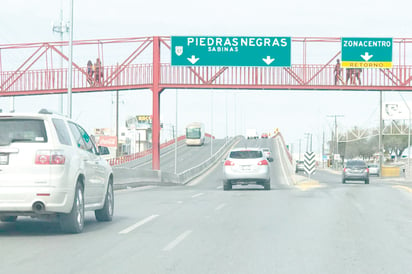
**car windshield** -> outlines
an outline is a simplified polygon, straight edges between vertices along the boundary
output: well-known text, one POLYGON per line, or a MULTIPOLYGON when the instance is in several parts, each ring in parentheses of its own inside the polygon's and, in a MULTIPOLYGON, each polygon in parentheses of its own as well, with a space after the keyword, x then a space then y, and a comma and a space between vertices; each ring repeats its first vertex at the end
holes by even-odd
POLYGON ((230 154, 230 158, 237 159, 245 159, 262 158, 262 152, 260 151, 250 150, 247 150, 243 151, 232 151, 230 154))
POLYGON ((37 119, 0 119, 0 129, 1 127, 0 136, 0 145, 8 145, 15 142, 47 142, 47 136, 43 120, 37 119))

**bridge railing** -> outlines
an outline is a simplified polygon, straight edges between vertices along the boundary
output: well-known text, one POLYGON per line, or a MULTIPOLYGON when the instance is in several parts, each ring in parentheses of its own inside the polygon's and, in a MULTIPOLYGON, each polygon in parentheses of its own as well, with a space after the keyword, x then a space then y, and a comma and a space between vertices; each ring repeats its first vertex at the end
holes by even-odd
MULTIPOLYGON (((192 86, 217 87, 244 86, 248 88, 257 87, 271 88, 270 87, 278 88, 294 86, 301 87, 323 86, 334 89, 335 83, 334 65, 293 65, 289 68, 274 67, 268 68, 246 67, 190 67, 172 66, 169 64, 162 65, 162 76, 161 80, 163 85, 179 86, 180 85, 192 86)), ((348 75, 348 70, 342 69, 340 78, 337 83, 337 86, 388 87, 410 87, 412 76, 412 66, 394 66, 393 68, 387 69, 363 69, 359 75, 360 81, 354 76, 353 84, 348 75)))
MULTIPOLYGON (((113 87, 134 88, 136 86, 149 86, 152 82, 152 64, 131 64, 125 67, 115 66, 106 66, 102 68, 102 78, 97 81, 94 75, 90 78, 87 74, 87 68, 73 69, 73 89, 78 89, 79 91, 92 90, 94 89, 99 90, 113 87)), ((19 92, 24 93, 31 92, 36 93, 40 91, 57 92, 66 92, 68 87, 67 82, 67 68, 56 68, 54 69, 41 69, 22 71, 7 71, 0 73, 0 92, 9 93, 19 92)))
MULTIPOLYGON (((270 68, 246 67, 188 67, 172 66, 168 64, 162 64, 160 85, 165 88, 228 88, 232 87, 254 89, 261 88, 288 89, 293 87, 300 88, 316 88, 339 89, 343 87, 347 89, 356 88, 411 89, 412 66, 395 66, 390 69, 363 69, 360 75, 360 84, 356 79, 354 84, 346 83, 348 70, 342 70, 341 78, 335 86, 334 65, 294 65, 289 68, 274 67, 270 68)), ((103 77, 100 82, 87 76, 87 68, 73 68, 73 90, 79 92, 119 89, 129 89, 150 88, 152 84, 152 64, 130 64, 126 66, 103 66, 103 77)), ((56 68, 54 69, 42 69, 22 71, 4 71, 0 73, 0 95, 16 95, 67 92, 67 68, 56 68)))

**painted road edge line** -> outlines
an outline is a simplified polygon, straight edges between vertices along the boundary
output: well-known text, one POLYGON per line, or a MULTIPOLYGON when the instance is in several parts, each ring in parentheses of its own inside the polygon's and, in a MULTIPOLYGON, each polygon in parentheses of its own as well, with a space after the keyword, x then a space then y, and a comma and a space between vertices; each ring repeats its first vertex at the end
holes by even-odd
POLYGON ((135 192, 147 190, 153 189, 159 187, 157 186, 141 186, 137 187, 127 187, 126 189, 122 189, 116 190, 116 193, 124 193, 135 192))
POLYGON ((178 236, 176 239, 171 242, 166 246, 163 249, 163 251, 170 251, 176 247, 179 244, 188 236, 193 232, 190 230, 188 230, 178 236))
POLYGON ((199 197, 205 194, 203 193, 198 193, 194 195, 191 197, 193 198, 199 197))
POLYGON ((394 187, 392 188, 402 189, 407 191, 411 193, 412 193, 412 188, 406 186, 396 185, 391 187, 394 187))
POLYGON ((144 219, 129 227, 119 232, 119 234, 127 234, 141 226, 153 220, 158 217, 160 216, 158 215, 154 214, 156 215, 152 215, 144 219))
POLYGON ((220 210, 226 206, 226 204, 222 203, 224 204, 221 204, 214 209, 217 211, 219 211, 220 210))

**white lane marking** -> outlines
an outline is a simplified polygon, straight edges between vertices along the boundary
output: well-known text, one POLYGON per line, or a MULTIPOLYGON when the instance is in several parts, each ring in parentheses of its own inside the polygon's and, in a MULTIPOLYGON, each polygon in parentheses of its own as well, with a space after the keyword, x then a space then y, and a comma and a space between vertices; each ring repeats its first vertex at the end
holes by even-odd
POLYGON ((192 198, 194 198, 204 195, 204 193, 200 193, 193 195, 192 198))
POLYGON ((158 215, 152 215, 148 217, 127 228, 119 232, 119 234, 127 234, 141 226, 153 220, 158 217, 160 216, 158 215))
POLYGON ((225 208, 226 204, 222 204, 215 208, 216 211, 221 210, 224 206, 225 208))
MULTIPOLYGON (((282 171, 284 176, 283 177, 287 179, 287 175, 284 167, 282 158, 280 153, 279 142, 276 142, 277 146, 277 149, 278 153, 281 166, 282 171)), ((289 185, 289 180, 287 180, 288 183, 287 184, 289 185)))
POLYGON ((190 230, 188 230, 178 236, 176 239, 171 242, 166 246, 163 249, 163 251, 169 251, 173 249, 180 243, 188 236, 193 232, 190 230))
POLYGON ((183 204, 183 201, 177 201, 178 204, 183 204))
POLYGON ((217 189, 222 189, 224 187, 222 186, 218 186, 217 189))
POLYGON ((157 186, 142 186, 140 187, 128 187, 125 189, 116 190, 116 193, 121 193, 132 192, 136 192, 141 191, 148 190, 159 187, 157 186))

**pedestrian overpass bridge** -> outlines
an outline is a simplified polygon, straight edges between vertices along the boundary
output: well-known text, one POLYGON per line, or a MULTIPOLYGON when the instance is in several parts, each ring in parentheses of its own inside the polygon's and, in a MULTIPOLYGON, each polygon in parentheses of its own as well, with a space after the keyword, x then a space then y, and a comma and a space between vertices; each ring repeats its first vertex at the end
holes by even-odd
MULTIPOLYGON (((73 41, 72 86, 72 93, 108 91, 151 89, 153 93, 153 169, 159 169, 160 109, 160 94, 165 89, 219 89, 272 90, 342 90, 377 91, 412 91, 412 59, 408 59, 407 52, 411 49, 412 38, 393 38, 393 68, 364 69, 360 75, 360 81, 346 83, 345 71, 342 75, 342 80, 335 84, 335 64, 341 53, 341 38, 298 37, 292 38, 292 55, 290 67, 259 67, 171 66, 171 37, 161 36, 147 37, 85 40, 73 41), (100 58, 102 78, 98 81, 89 75, 87 69, 87 61, 100 58)), ((64 94, 68 92, 68 63, 69 41, 60 42, 44 42, 13 44, 0 44, 0 97, 48 94, 64 94)))

